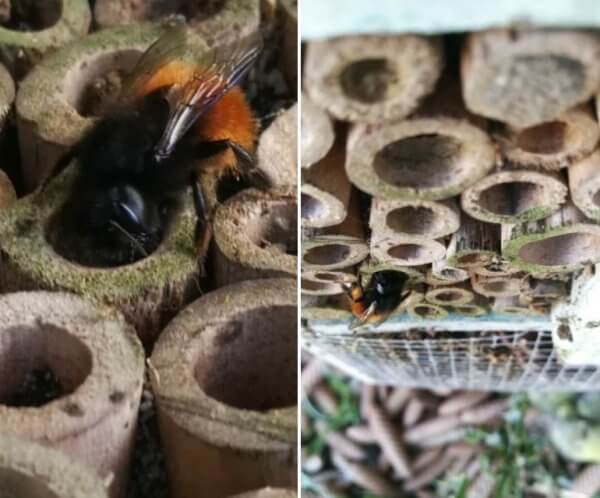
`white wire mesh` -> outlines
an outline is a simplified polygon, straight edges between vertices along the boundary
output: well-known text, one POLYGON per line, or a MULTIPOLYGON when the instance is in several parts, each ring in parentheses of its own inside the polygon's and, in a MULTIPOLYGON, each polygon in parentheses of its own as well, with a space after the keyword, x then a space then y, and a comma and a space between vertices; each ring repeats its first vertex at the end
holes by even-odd
POLYGON ((600 372, 597 366, 565 367, 559 362, 553 347, 551 331, 545 330, 512 331, 508 330, 449 332, 406 331, 400 332, 372 332, 360 334, 323 332, 304 326, 302 333, 303 348, 367 382, 433 389, 439 388, 505 391, 521 391, 525 390, 550 391, 597 390, 600 386, 600 372))

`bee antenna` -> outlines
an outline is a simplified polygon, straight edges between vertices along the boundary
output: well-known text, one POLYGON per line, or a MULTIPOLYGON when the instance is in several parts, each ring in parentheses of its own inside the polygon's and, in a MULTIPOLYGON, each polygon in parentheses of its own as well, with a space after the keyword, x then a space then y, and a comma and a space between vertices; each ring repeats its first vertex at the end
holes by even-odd
POLYGON ((111 219, 109 222, 111 226, 112 226, 119 230, 132 244, 141 254, 144 258, 148 256, 147 252, 135 237, 126 230, 117 222, 111 219))

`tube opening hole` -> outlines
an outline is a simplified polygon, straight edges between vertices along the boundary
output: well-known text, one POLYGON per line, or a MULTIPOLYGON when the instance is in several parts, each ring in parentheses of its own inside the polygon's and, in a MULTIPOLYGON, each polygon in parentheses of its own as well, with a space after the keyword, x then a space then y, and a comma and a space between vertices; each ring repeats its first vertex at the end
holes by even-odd
POLYGON ((237 319, 219 328, 199 351, 196 361, 195 378, 201 388, 211 397, 230 406, 246 410, 263 411, 294 406, 296 402, 297 385, 296 380, 296 306, 282 306, 254 309, 239 315, 237 319))
POLYGON ((591 233, 573 232, 554 236, 541 240, 525 244, 519 251, 519 257, 527 263, 545 266, 570 265, 591 264, 600 261, 600 235, 591 233))
POLYGON ((123 50, 110 53, 100 54, 91 59, 83 60, 66 75, 65 79, 64 92, 67 102, 83 117, 101 116, 107 108, 114 104, 119 96, 124 83, 124 79, 140 57, 141 52, 133 50, 123 50))
POLYGON ((438 230, 443 223, 443 219, 434 212, 431 208, 422 206, 405 206, 393 210, 388 213, 386 219, 386 223, 392 230, 403 233, 425 235, 438 230))
POLYGON ((389 92, 389 87, 397 83, 398 77, 395 70, 386 59, 380 58, 373 58, 356 61, 350 64, 343 69, 340 76, 340 82, 342 90, 348 98, 367 104, 373 104, 385 100, 389 92))
POLYGON ((479 201, 481 206, 487 211, 497 215, 510 216, 517 216, 529 210, 543 207, 548 204, 548 194, 545 187, 541 184, 530 182, 502 182, 491 186, 481 192, 479 201))
POLYGON ((455 180, 458 173, 456 169, 457 158, 460 154, 462 145, 460 141, 452 137, 436 134, 424 134, 406 138, 390 143, 377 152, 373 164, 375 172, 383 181, 401 188, 431 188, 442 187, 455 180))
POLYGON ((273 249, 289 255, 297 255, 297 206, 295 202, 292 203, 275 203, 270 206, 248 220, 246 228, 249 237, 253 243, 262 249, 273 249))
POLYGON ((527 152, 537 154, 555 154, 559 152, 563 149, 566 136, 567 126, 564 122, 558 121, 551 121, 524 129, 517 136, 516 142, 519 148, 527 152))
POLYGON ((41 31, 51 27, 57 23, 62 15, 63 5, 63 0, 47 0, 43 1, 35 0, 11 0, 0 3, 0 25, 8 29, 16 31, 29 32, 41 31))
POLYGON ((306 193, 301 193, 301 214, 302 218, 309 221, 318 220, 322 218, 327 215, 328 211, 327 206, 320 200, 306 193))
POLYGON ((430 250, 426 247, 422 245, 416 244, 412 244, 408 243, 406 244, 401 244, 394 246, 387 251, 390 256, 396 258, 405 260, 416 259, 428 258, 430 255, 430 250))
POLYGON ((86 345, 65 330, 45 324, 35 328, 27 327, 14 327, 0 332, 0 404, 15 407, 39 407, 72 393, 83 383, 91 371, 92 365, 91 353, 86 345))
POLYGON ((319 265, 324 265, 337 264, 342 262, 350 256, 351 252, 351 248, 349 246, 342 244, 333 243, 314 247, 306 251, 304 255, 304 261, 310 264, 319 265))

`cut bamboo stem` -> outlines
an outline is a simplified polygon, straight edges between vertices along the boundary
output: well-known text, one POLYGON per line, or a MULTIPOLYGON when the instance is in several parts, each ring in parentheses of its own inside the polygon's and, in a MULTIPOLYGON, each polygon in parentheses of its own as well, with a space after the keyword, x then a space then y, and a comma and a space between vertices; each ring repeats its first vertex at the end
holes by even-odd
POLYGON ((364 241, 356 237, 337 235, 323 235, 303 242, 302 246, 303 252, 302 265, 303 271, 326 271, 343 269, 358 264, 368 256, 368 247, 364 241))
POLYGON ((521 293, 522 278, 518 276, 496 277, 483 277, 479 275, 473 275, 471 282, 473 290, 479 294, 486 297, 496 297, 517 296, 521 293))
POLYGON ((585 219, 584 215, 576 208, 569 203, 546 219, 517 225, 503 225, 503 255, 516 267, 530 273, 559 272, 572 272, 586 265, 600 262, 600 226, 585 219))
POLYGON ((443 285, 454 285, 469 279, 469 273, 464 269, 449 265, 447 259, 445 258, 432 262, 431 269, 428 270, 426 278, 426 284, 436 286, 443 285))
POLYGON ((303 170, 301 193, 301 203, 302 223, 303 227, 314 228, 322 228, 340 224, 346 219, 351 195, 351 185, 344 170, 346 133, 344 127, 340 125, 336 129, 336 135, 334 143, 326 154, 309 168, 303 170))
POLYGON ((346 292, 343 284, 351 283, 356 281, 356 277, 353 273, 340 271, 330 272, 332 271, 311 271, 307 272, 303 272, 301 278, 301 290, 303 294, 322 296, 341 294, 346 292))
MULTIPOLYGON (((101 478, 110 481, 109 493, 112 498, 123 496, 127 482, 129 462, 133 449, 134 437, 143 381, 144 353, 132 329, 119 314, 104 307, 97 307, 73 295, 53 292, 10 293, 0 298, 0 433, 10 434, 25 440, 34 441, 67 454, 69 458, 90 468, 101 478), (10 400, 12 396, 34 371, 48 368, 63 388, 60 397, 35 408, 25 405, 12 405, 10 400)), ((0 468, 5 453, 0 450, 0 468)))
POLYGON ((62 452, 48 448, 42 445, 29 442, 7 435, 1 435, 0 440, 0 496, 9 497, 43 498, 48 497, 73 498, 108 498, 105 486, 101 479, 91 474, 90 470, 66 457, 62 452))
POLYGON ((213 265, 216 285, 220 287, 240 281, 260 278, 295 277, 297 269, 297 207, 295 187, 284 186, 264 192, 253 189, 242 191, 218 207, 216 211, 213 226, 215 244, 213 265))
POLYGON ((166 458, 172 498, 190 498, 204 495, 219 498, 267 486, 295 487, 297 471, 296 464, 297 392, 296 357, 297 353, 296 318, 297 308, 295 279, 264 279, 260 281, 248 281, 223 288, 203 296, 180 313, 162 333, 151 357, 152 386, 157 400, 160 432, 166 458), (189 462, 202 462, 201 466, 190 466, 189 462))
POLYGON ((468 284, 454 284, 456 285, 445 286, 431 289, 426 292, 425 299, 429 303, 440 306, 450 306, 455 307, 471 303, 475 297, 468 284))
POLYGON ((333 145, 335 136, 332 120, 326 112, 315 104, 312 101, 304 92, 302 95, 300 139, 301 161, 302 168, 308 168, 317 163, 324 158, 333 145))
POLYGON ((487 265, 500 256, 501 246, 501 231, 499 226, 487 223, 482 223, 475 220, 464 213, 461 217, 461 224, 458 230, 452 237, 448 246, 447 255, 448 262, 453 266, 470 269, 487 265))
POLYGON ((11 206, 16 200, 16 193, 11 181, 4 171, 0 170, 0 211, 4 210, 11 206))
POLYGON ((510 163, 526 167, 540 168, 547 170, 556 170, 567 167, 591 154, 600 138, 600 128, 591 111, 590 106, 579 106, 562 114, 555 119, 532 127, 518 129, 507 127, 495 137, 497 142, 500 146, 502 156, 510 163))
POLYGON ((340 120, 372 123, 404 118, 415 110, 421 100, 432 91, 440 75, 443 64, 443 47, 439 39, 407 35, 380 36, 364 35, 320 41, 310 41, 307 47, 304 74, 304 87, 313 101, 340 120))
POLYGON ((157 250, 147 257, 132 264, 115 267, 90 266, 93 262, 79 263, 77 258, 82 256, 69 244, 73 237, 63 209, 65 197, 72 187, 76 172, 71 166, 61 175, 49 183, 45 189, 20 199, 8 210, 0 212, 0 293, 36 289, 71 292, 97 302, 106 303, 119 309, 136 328, 145 346, 150 347, 160 331, 178 310, 198 294, 199 273, 193 239, 195 216, 190 209, 186 209, 179 215, 170 232, 157 250))
POLYGON ((375 469, 364 464, 351 462, 347 460, 335 451, 332 455, 332 462, 341 472, 348 479, 367 490, 385 498, 391 498, 397 496, 397 487, 391 483, 379 472, 375 469))
POLYGON ((571 165, 568 170, 569 184, 572 202, 588 217, 598 222, 600 221, 600 148, 591 155, 571 165))
POLYGON ((296 103, 290 108, 280 113, 270 125, 260 136, 256 153, 259 167, 267 176, 273 186, 296 186, 298 182, 297 175, 297 131, 298 111, 296 103))
POLYGON ((414 235, 428 237, 432 239, 438 239, 453 234, 460 226, 460 214, 458 205, 454 199, 436 202, 432 201, 408 201, 373 198, 371 204, 370 219, 369 224, 372 231, 377 237, 382 238, 388 237, 392 238, 399 235, 414 235))
POLYGON ((425 237, 416 235, 397 235, 393 239, 385 237, 379 238, 375 235, 371 238, 370 245, 370 253, 373 260, 379 263, 384 263, 410 267, 426 265, 443 258, 447 250, 442 242, 425 237))
POLYGON ((463 48, 461 69, 464 98, 467 106, 473 113, 504 122, 515 127, 530 127, 552 120, 571 108, 590 99, 600 85, 600 69, 597 62, 600 57, 600 41, 594 33, 583 31, 516 29, 494 29, 469 35, 463 48))
POLYGON ((436 305, 424 302, 417 302, 409 305, 407 309, 407 313, 412 317, 416 319, 421 319, 438 320, 447 317, 448 313, 443 307, 436 305))
POLYGON ((32 191, 54 172, 55 166, 66 153, 94 124, 97 118, 89 114, 84 105, 89 87, 110 72, 122 72, 133 67, 140 54, 162 33, 159 28, 146 25, 140 25, 94 33, 62 48, 46 58, 28 76, 21 84, 16 101, 16 112, 23 173, 26 190, 32 191))
POLYGON ((4 26, 0 27, 0 58, 15 78, 20 79, 40 60, 45 53, 50 52, 72 40, 76 39, 87 34, 91 23, 91 13, 89 3, 85 0, 62 0, 58 1, 32 2, 12 2, 11 15, 17 17, 22 14, 21 24, 28 25, 29 29, 21 30, 8 28, 4 26), (25 6, 24 12, 18 13, 18 5, 25 6))
POLYGON ((468 215, 483 222, 513 224, 540 219, 548 216, 560 208, 569 193, 565 182, 555 173, 521 170, 501 169, 487 176, 465 190, 461 196, 461 206, 468 215))
POLYGON ((523 304, 517 295, 512 296, 503 296, 494 298, 494 303, 492 307, 495 312, 499 314, 516 316, 533 314, 528 305, 523 304))
POLYGON ((346 170, 350 181, 363 191, 375 196, 387 199, 416 200, 444 200, 459 194, 467 187, 485 176, 493 167, 495 160, 494 146, 486 133, 466 120, 439 116, 435 117, 419 117, 387 124, 365 125, 356 125, 351 129, 348 140, 348 155, 346 170))
POLYGON ((127 0, 96 0, 94 10, 94 19, 99 28, 103 29, 126 25, 132 25, 158 21, 169 16, 180 15, 185 16, 188 28, 206 40, 210 46, 233 42, 238 39, 243 38, 257 31, 260 25, 260 0, 226 0, 218 2, 211 2, 211 5, 201 4, 202 8, 193 9, 188 2, 168 0, 156 0, 144 2, 134 2, 127 0))

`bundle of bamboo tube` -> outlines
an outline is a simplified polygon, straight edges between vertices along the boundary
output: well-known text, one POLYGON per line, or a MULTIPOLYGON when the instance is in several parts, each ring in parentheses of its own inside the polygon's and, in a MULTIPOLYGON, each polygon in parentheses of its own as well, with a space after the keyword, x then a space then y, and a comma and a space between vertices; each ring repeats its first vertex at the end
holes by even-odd
POLYGON ((380 267, 418 274, 410 281, 416 299, 403 309, 414 318, 439 318, 451 314, 478 316, 490 313, 505 315, 547 313, 555 301, 567 299, 572 274, 600 260, 600 131, 593 100, 600 86, 600 36, 586 31, 526 29, 492 30, 460 37, 433 38, 409 35, 357 36, 307 43, 303 82, 305 95, 302 113, 302 158, 303 289, 312 295, 330 296, 344 292, 336 277, 346 282, 352 275, 365 279, 364 268, 380 267), (331 271, 325 283, 314 277, 322 270, 331 271))

